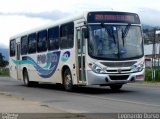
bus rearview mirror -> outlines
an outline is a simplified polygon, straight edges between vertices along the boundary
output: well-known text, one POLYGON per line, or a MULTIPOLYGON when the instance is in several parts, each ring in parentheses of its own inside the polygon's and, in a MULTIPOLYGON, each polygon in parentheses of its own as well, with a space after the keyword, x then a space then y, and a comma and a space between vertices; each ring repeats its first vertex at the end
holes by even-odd
POLYGON ((88 38, 89 36, 87 28, 84 28, 83 31, 84 38, 88 38))

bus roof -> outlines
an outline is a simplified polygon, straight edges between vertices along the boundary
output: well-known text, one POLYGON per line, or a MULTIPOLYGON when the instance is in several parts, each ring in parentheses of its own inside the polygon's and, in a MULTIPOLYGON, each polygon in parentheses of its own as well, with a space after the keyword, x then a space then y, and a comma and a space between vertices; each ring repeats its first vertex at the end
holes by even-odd
POLYGON ((88 13, 92 13, 97 12, 101 13, 99 12, 105 13, 103 12, 110 13, 122 13, 129 14, 133 14, 138 15, 135 13, 128 12, 114 11, 88 11, 84 12, 75 16, 71 16, 64 19, 57 20, 52 22, 53 23, 46 24, 36 28, 23 32, 18 34, 11 37, 10 36, 10 40, 18 38, 22 36, 26 36, 25 35, 33 33, 44 30, 45 29, 51 28, 55 26, 60 26, 58 25, 64 24, 68 22, 74 21, 79 19, 83 19, 87 20, 87 17, 88 13))
POLYGON ((36 28, 34 28, 30 30, 20 33, 10 37, 10 39, 13 39, 18 38, 27 34, 33 33, 44 30, 45 29, 51 28, 55 26, 59 26, 59 25, 67 23, 73 21, 83 18, 86 18, 84 17, 85 15, 84 14, 80 14, 78 15, 77 15, 73 17, 74 16, 70 17, 67 17, 67 18, 54 21, 48 24, 46 24, 36 28))

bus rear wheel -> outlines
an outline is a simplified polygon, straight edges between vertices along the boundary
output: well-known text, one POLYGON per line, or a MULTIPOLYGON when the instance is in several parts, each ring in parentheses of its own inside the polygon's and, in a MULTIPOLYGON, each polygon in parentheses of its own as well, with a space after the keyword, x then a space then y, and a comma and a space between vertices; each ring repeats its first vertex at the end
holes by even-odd
POLYGON ((25 86, 29 87, 34 86, 38 84, 38 82, 34 82, 30 81, 29 80, 28 72, 25 70, 23 74, 23 81, 25 86))
POLYGON ((72 77, 70 69, 66 69, 63 74, 63 84, 66 91, 72 91, 73 89, 72 77))
POLYGON ((111 90, 117 91, 121 89, 123 85, 124 84, 112 84, 114 85, 110 85, 111 90))
POLYGON ((29 73, 25 70, 23 73, 23 81, 25 86, 29 87, 30 85, 28 74, 29 73))

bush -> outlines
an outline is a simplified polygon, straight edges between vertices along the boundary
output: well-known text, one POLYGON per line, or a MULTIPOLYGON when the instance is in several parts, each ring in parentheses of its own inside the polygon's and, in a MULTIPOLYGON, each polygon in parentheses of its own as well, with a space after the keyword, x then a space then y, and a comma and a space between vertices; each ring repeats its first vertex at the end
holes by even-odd
POLYGON ((152 79, 152 73, 151 69, 146 69, 145 72, 145 81, 151 81, 152 79))
MULTIPOLYGON (((145 81, 153 81, 154 82, 152 79, 152 69, 145 69, 145 81)), ((160 69, 159 68, 155 70, 155 78, 156 76, 155 82, 160 82, 160 69)))
POLYGON ((160 82, 160 69, 158 69, 157 72, 157 77, 156 81, 160 82))
POLYGON ((0 76, 9 76, 9 69, 7 68, 1 68, 0 66, 0 76))

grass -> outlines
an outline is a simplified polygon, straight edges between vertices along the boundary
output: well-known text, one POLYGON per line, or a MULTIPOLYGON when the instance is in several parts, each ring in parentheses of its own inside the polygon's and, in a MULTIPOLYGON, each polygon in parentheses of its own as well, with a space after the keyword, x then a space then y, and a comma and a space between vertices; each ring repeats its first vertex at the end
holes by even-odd
POLYGON ((9 76, 9 69, 7 68, 0 68, 0 76, 9 76))

